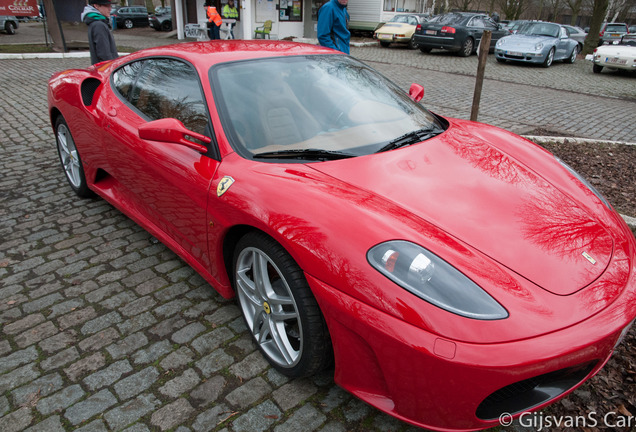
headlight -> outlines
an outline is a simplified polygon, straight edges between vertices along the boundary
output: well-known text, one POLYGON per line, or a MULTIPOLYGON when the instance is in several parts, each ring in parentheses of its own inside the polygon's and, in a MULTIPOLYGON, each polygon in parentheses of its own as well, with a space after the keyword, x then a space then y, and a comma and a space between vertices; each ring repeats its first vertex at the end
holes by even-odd
POLYGON ((374 268, 401 287, 428 302, 447 311, 469 318, 484 320, 495 320, 507 318, 509 313, 485 291, 452 266, 431 252, 413 243, 399 240, 395 240, 380 244, 370 249, 367 254, 368 261, 374 268))
POLYGON ((542 42, 541 43, 537 43, 535 46, 535 51, 541 51, 543 49, 544 45, 542 42))
POLYGON ((577 172, 571 167, 562 160, 555 156, 555 158, 562 166, 582 183, 600 200, 601 200, 606 207, 611 210, 611 206, 607 200, 584 178, 577 172))
POLYGON ((501 38, 503 39, 499 39, 496 44, 497 47, 503 46, 505 43, 505 39, 501 38))

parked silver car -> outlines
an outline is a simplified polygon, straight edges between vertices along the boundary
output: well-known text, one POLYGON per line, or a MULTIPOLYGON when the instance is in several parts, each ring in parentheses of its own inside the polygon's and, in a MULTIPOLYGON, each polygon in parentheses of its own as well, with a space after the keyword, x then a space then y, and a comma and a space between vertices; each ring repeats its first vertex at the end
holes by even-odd
POLYGON ((586 38, 588 33, 581 28, 576 26, 565 25, 561 25, 567 29, 569 37, 577 41, 579 45, 579 53, 582 49, 586 38))
POLYGON ((4 31, 10 35, 14 35, 19 25, 16 17, 12 16, 0 16, 0 30, 4 31))
POLYGON ((537 63, 549 68, 555 60, 563 60, 568 63, 574 63, 579 50, 578 42, 568 36, 567 30, 562 25, 546 22, 532 22, 522 27, 518 33, 503 37, 497 43, 495 47, 496 60, 503 63, 507 61, 533 63, 537 63))
POLYGON ((603 23, 599 36, 599 41, 598 45, 600 46, 604 44, 618 44, 623 36, 629 33, 627 24, 623 23, 603 23))

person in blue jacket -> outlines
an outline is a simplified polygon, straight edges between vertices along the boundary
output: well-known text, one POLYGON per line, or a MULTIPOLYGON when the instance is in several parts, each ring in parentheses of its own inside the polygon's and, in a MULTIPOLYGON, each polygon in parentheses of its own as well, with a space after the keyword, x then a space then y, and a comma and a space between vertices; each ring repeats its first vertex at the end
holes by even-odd
POLYGON ((319 44, 322 46, 333 48, 348 54, 350 50, 349 46, 350 42, 350 32, 348 29, 349 16, 347 9, 348 0, 330 0, 318 10, 318 20, 317 31, 319 44))

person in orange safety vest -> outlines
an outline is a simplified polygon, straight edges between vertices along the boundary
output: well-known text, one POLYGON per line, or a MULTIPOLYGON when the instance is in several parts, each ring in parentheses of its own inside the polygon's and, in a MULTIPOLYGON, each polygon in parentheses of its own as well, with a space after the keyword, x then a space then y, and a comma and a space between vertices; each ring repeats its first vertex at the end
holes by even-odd
POLYGON ((208 35, 211 40, 220 39, 220 27, 222 23, 222 19, 219 13, 217 12, 216 7, 212 6, 209 2, 204 5, 205 6, 208 19, 208 35))

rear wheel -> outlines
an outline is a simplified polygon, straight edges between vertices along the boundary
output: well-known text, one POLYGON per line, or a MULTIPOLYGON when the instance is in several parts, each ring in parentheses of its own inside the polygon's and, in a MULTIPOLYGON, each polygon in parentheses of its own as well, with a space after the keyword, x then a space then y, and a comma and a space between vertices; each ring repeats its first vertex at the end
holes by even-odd
POLYGON ((264 234, 257 232, 253 232, 244 236, 237 244, 234 255, 234 279, 238 302, 246 324, 262 354, 275 369, 289 377, 298 377, 311 375, 327 367, 331 362, 333 356, 331 343, 325 321, 300 267, 279 243, 264 234))
POLYGON ((566 62, 571 64, 575 63, 579 50, 578 43, 573 49, 572 53, 568 59, 567 58, 566 62))
POLYGON ((601 66, 597 64, 593 64, 593 72, 598 74, 602 72, 603 66, 601 66))
POLYGON ((130 29, 133 28, 133 24, 132 20, 128 19, 127 18, 124 22, 124 26, 126 29, 130 29))
POLYGON ((408 45, 410 49, 417 49, 418 47, 418 45, 415 40, 413 36, 410 40, 408 45))
POLYGON ((380 44, 382 47, 386 47, 385 48, 390 46, 390 42, 381 41, 380 44))
POLYGON ((94 193, 88 188, 82 162, 69 128, 63 117, 59 116, 56 120, 55 125, 55 134, 59 158, 70 186, 77 195, 84 198, 94 196, 94 193))
POLYGON ((543 67, 547 68, 551 66, 553 62, 555 50, 554 48, 551 48, 548 54, 547 55, 545 60, 542 65, 543 67))
POLYGON ((474 47, 474 41, 472 38, 468 37, 462 44, 462 48, 458 51, 458 55, 461 57, 467 57, 471 55, 473 51, 474 47))
POLYGON ((432 48, 429 47, 419 46, 419 50, 423 53, 430 53, 432 49, 432 48))

